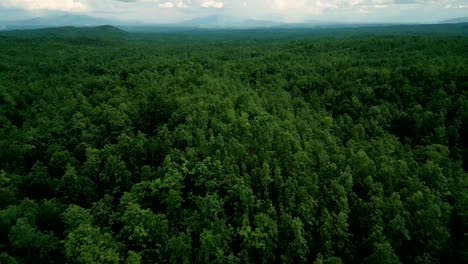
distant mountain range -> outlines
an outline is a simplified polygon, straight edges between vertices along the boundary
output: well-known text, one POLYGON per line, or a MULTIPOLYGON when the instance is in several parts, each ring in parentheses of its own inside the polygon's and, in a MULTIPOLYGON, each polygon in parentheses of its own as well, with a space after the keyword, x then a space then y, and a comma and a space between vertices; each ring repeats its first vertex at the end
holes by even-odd
POLYGON ((273 27, 280 26, 286 24, 286 23, 271 21, 264 20, 246 19, 242 19, 230 17, 214 16, 210 16, 206 17, 196 18, 179 23, 173 25, 180 26, 184 26, 206 28, 250 28, 273 27))
POLYGON ((0 21, 0 29, 36 29, 50 27, 77 26, 91 26, 114 25, 137 25, 142 23, 135 22, 131 22, 116 20, 100 18, 82 15, 63 13, 64 14, 46 16, 44 17, 37 17, 23 20, 9 21, 0 21))
POLYGON ((457 18, 441 21, 438 23, 468 23, 468 17, 459 17, 461 18, 457 18))
MULTIPOLYGON (((166 24, 147 24, 139 22, 116 20, 66 13, 54 14, 22 20, 10 21, 0 21, 0 30, 29 29, 34 29, 50 27, 75 26, 93 26, 110 25, 119 26, 126 29, 126 30, 139 27, 158 27, 181 28, 237 28, 241 29, 246 28, 298 28, 321 27, 353 27, 372 26, 395 25, 399 23, 336 23, 311 20, 303 23, 288 23, 275 21, 248 19, 243 19, 231 17, 215 16, 196 18, 178 23, 166 24)), ((459 23, 468 22, 468 17, 463 17, 442 21, 438 23, 459 23)))
POLYGON ((85 26, 92 26, 117 23, 118 21, 111 20, 93 17, 81 15, 60 15, 62 16, 50 17, 38 17, 22 21, 18 21, 20 25, 43 25, 64 26, 80 25, 85 26))

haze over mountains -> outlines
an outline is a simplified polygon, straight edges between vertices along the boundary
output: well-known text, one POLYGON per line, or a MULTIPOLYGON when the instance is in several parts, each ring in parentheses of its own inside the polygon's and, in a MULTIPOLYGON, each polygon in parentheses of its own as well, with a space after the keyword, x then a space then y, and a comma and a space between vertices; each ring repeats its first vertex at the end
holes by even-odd
MULTIPOLYGON (((124 25, 127 23, 124 21, 107 19, 94 17, 90 16, 73 14, 67 13, 62 13, 60 14, 55 14, 32 18, 19 20, 0 20, 0 29, 32 29, 50 27, 75 26, 89 26, 112 25, 124 25)), ((132 24, 136 24, 138 23, 132 22, 128 22, 132 24)))
POLYGON ((468 23, 468 17, 459 17, 461 18, 456 18, 442 21, 439 23, 468 23))
MULTIPOLYGON (((278 21, 259 20, 220 16, 216 15, 196 18, 178 23, 164 24, 152 24, 136 21, 114 20, 70 13, 53 13, 42 16, 19 20, 0 20, 0 30, 23 29, 34 29, 50 27, 77 26, 91 26, 110 25, 128 27, 143 27, 148 26, 171 27, 196 28, 262 28, 281 27, 285 28, 292 27, 310 27, 345 26, 389 25, 389 23, 356 23, 328 22, 312 19, 302 23, 289 23, 278 21)), ((441 23, 461 23, 468 22, 468 17, 463 17, 442 21, 434 21, 434 24, 441 23)), ((401 24, 399 23, 390 23, 393 24, 401 24)))

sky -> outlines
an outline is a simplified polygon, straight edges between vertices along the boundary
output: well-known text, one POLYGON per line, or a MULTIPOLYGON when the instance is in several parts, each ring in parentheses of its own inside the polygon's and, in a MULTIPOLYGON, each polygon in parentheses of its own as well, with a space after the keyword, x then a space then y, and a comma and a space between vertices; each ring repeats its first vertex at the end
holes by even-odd
POLYGON ((47 13, 62 12, 69 12, 98 17, 132 21, 155 23, 168 23, 184 21, 192 18, 216 15, 234 18, 243 18, 289 22, 325 21, 342 22, 434 22, 446 19, 468 16, 468 0, 0 0, 0 15, 3 19, 12 20, 42 16, 47 13))

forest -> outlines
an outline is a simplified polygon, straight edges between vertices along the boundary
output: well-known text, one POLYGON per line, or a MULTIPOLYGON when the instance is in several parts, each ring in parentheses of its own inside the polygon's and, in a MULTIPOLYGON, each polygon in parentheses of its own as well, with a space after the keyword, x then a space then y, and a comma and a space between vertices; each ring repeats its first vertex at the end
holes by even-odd
POLYGON ((355 29, 190 30, 130 33, 110 26, 91 28, 64 28, 23 31, 0 32, 0 264, 43 263, 324 263, 468 263, 468 23, 434 27, 425 26, 355 29))

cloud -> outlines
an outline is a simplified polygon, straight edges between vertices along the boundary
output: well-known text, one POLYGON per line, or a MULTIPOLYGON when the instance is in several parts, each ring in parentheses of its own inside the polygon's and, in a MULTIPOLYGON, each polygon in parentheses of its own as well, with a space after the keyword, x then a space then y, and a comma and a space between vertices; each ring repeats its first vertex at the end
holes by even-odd
POLYGON ((182 1, 177 1, 175 5, 179 8, 189 8, 189 6, 187 4, 182 1))
POLYGON ((48 1, 40 0, 2 0, 0 3, 0 8, 16 8, 28 10, 47 10, 66 11, 71 12, 84 11, 89 10, 89 6, 85 2, 78 0, 46 0, 48 1))
POLYGON ((468 5, 457 5, 449 4, 443 7, 446 9, 463 9, 468 8, 468 5))
POLYGON ((158 4, 159 7, 165 9, 175 8, 175 7, 184 9, 189 7, 185 2, 181 1, 177 1, 175 2, 165 2, 158 4))
POLYGON ((200 7, 207 8, 214 8, 219 9, 224 7, 224 2, 220 1, 208 0, 204 1, 200 4, 200 7))
POLYGON ((157 5, 161 8, 170 9, 168 8, 173 8, 174 6, 175 5, 171 2, 163 2, 165 3, 161 3, 157 5))
POLYGON ((419 2, 416 0, 395 0, 395 4, 415 4, 419 2))
POLYGON ((242 18, 247 18, 269 20, 277 20, 291 22, 298 22, 314 20, 333 21, 375 21, 379 22, 390 21, 413 21, 417 22, 428 21, 435 21, 458 17, 466 16, 466 8, 468 8, 468 0, 0 0, 0 18, 5 17, 4 13, 11 17, 20 17, 7 10, 23 10, 29 13, 29 17, 37 16, 43 11, 81 12, 88 15, 127 20, 140 20, 148 22, 176 22, 198 17, 214 15, 242 18))
POLYGON ((422 5, 426 5, 443 4, 449 2, 466 2, 466 0, 394 0, 393 3, 396 4, 409 4, 422 5))

